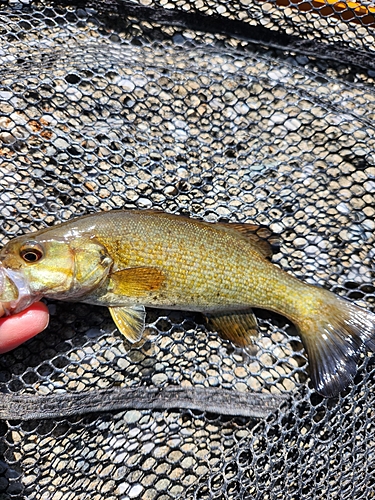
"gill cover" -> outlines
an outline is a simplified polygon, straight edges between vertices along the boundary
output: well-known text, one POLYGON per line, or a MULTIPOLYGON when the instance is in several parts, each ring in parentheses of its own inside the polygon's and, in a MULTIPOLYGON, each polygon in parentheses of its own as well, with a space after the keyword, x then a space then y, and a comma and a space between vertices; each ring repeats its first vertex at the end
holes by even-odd
POLYGON ((82 238, 69 243, 74 256, 74 262, 73 281, 68 298, 81 297, 86 294, 95 289, 107 278, 113 263, 112 259, 108 254, 106 248, 94 239, 88 239, 82 238))
MULTIPOLYGON (((23 266, 23 270, 29 280, 32 291, 45 297, 50 298, 71 300, 80 299, 96 289, 106 278, 112 265, 112 260, 107 253, 105 247, 92 238, 84 235, 76 236, 69 235, 61 238, 53 238, 46 240, 41 240, 37 242, 43 250, 43 257, 37 262, 30 262, 23 266)), ((28 252, 27 248, 23 245, 23 252, 28 252)), ((34 244, 29 248, 34 248, 36 242, 31 242, 34 244)))

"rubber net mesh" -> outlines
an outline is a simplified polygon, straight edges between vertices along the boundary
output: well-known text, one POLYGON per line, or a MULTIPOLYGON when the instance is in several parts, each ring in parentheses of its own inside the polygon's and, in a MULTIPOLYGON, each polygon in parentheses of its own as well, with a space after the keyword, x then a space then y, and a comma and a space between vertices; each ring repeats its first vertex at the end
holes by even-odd
MULTIPOLYGON (((273 262, 308 282, 318 284, 374 310, 374 200, 375 184, 374 5, 369 2, 221 1, 43 2, 4 0, 0 8, 0 195, 2 244, 14 236, 87 213, 118 208, 155 208, 212 221, 252 221, 269 226, 283 240, 273 262)), ((336 399, 324 400, 310 388, 305 353, 293 326, 280 316, 257 310, 261 333, 255 357, 212 333, 198 314, 148 309, 146 335, 140 343, 131 347, 117 331, 106 308, 50 301, 50 327, 34 339, 0 358, 0 475, 0 499, 205 499, 374 499, 375 472, 374 360, 364 351, 355 383, 336 399)))

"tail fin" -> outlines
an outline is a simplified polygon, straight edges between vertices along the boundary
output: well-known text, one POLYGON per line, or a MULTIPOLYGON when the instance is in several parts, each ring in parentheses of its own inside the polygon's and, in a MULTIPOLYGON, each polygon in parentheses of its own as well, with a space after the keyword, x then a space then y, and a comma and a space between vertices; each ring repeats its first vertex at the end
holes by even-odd
POLYGON ((365 346, 375 353, 375 315, 329 292, 324 291, 324 303, 321 308, 319 317, 302 320, 298 326, 302 340, 308 355, 311 380, 317 392, 326 397, 335 397, 350 384, 357 371, 357 365, 361 349, 365 346))

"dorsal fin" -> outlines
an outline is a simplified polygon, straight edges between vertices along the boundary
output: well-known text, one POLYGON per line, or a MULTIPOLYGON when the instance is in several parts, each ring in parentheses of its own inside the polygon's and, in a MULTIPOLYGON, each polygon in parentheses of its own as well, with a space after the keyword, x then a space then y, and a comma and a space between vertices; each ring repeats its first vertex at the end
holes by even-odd
POLYGON ((173 220, 184 220, 199 224, 203 223, 214 226, 222 226, 226 228, 240 232, 244 236, 254 243, 254 249, 258 251, 263 257, 270 259, 274 254, 279 252, 280 248, 280 240, 279 236, 272 232, 267 226, 251 223, 212 222, 208 222, 182 215, 171 214, 157 210, 151 209, 141 210, 142 214, 154 215, 173 220))
POLYGON ((267 226, 250 223, 220 223, 219 224, 229 229, 232 229, 239 232, 254 243, 256 248, 265 258, 271 258, 273 254, 278 253, 280 249, 280 240, 279 236, 272 232, 267 226))

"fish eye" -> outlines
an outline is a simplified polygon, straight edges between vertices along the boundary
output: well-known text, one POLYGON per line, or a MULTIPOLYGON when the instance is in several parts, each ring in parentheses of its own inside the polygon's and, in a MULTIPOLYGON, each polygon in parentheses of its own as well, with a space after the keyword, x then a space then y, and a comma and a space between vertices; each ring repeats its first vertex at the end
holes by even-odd
POLYGON ((20 255, 23 260, 28 263, 35 263, 42 259, 43 255, 44 257, 44 252, 43 247, 39 244, 35 242, 27 242, 21 247, 20 251, 20 255))

